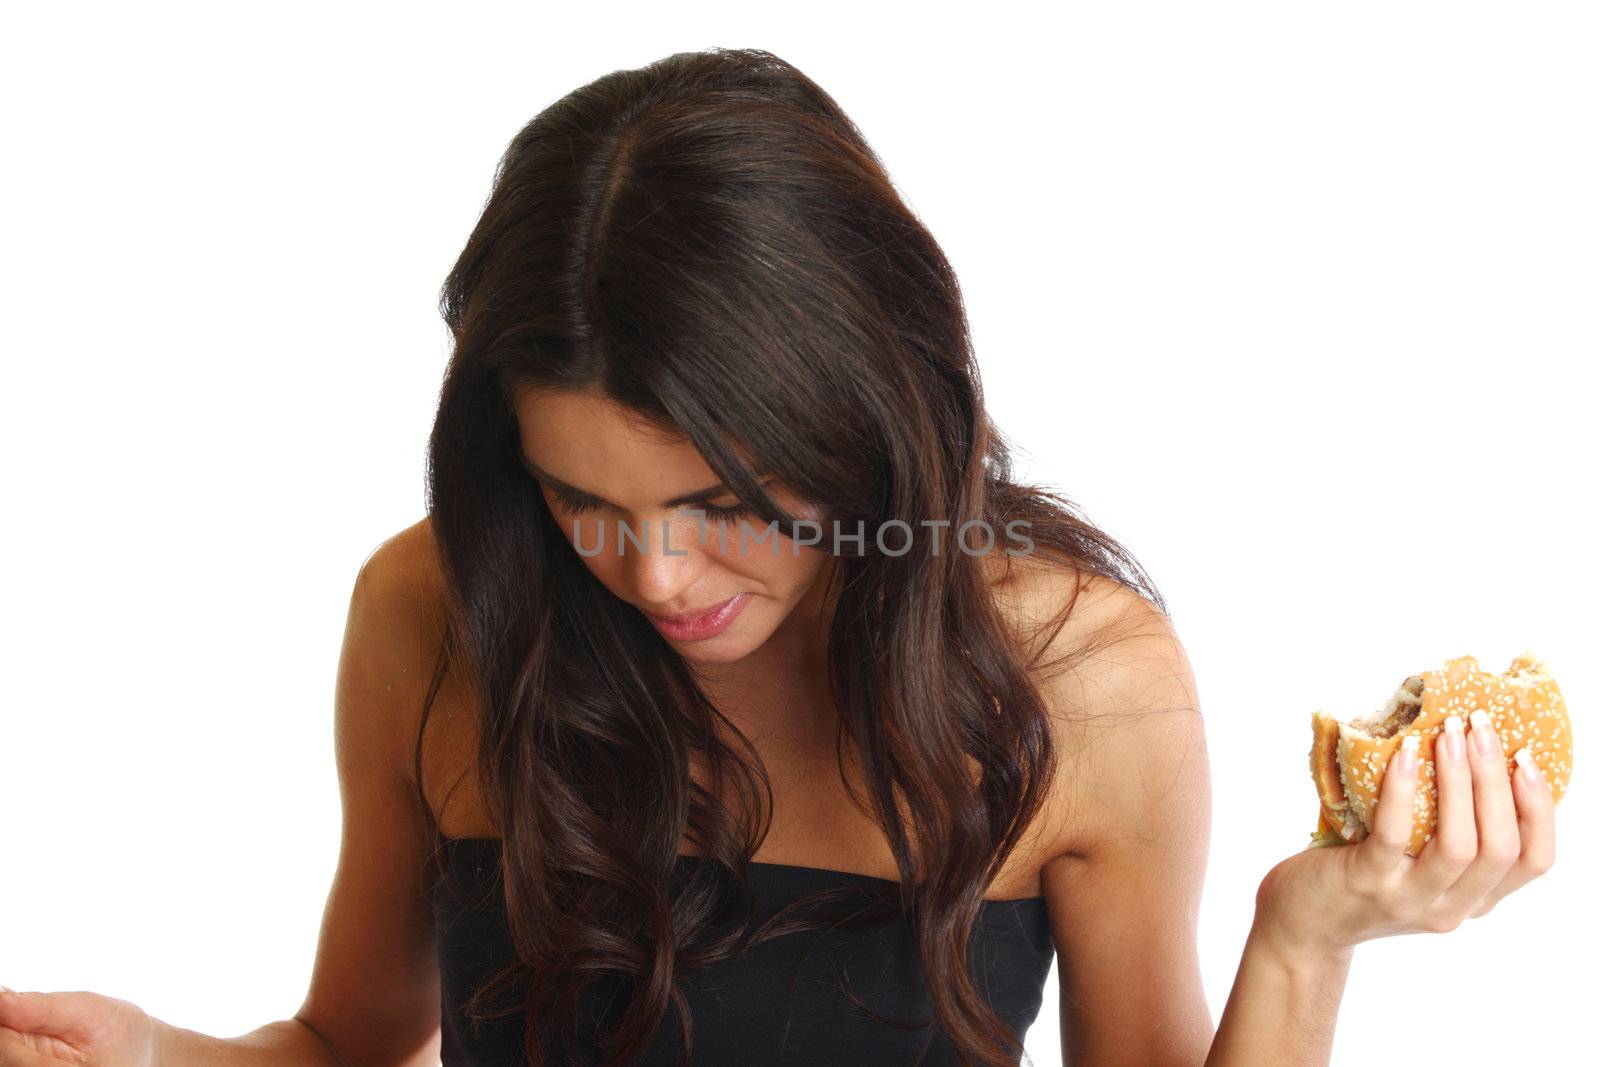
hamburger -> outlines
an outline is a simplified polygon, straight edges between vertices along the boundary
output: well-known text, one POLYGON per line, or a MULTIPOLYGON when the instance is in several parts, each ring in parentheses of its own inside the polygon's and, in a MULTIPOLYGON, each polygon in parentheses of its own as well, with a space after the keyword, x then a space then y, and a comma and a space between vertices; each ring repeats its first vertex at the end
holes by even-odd
POLYGON ((1471 655, 1447 660, 1442 670, 1426 670, 1405 679, 1381 710, 1367 717, 1341 723, 1321 708, 1313 713, 1310 769, 1321 807, 1309 848, 1358 842, 1372 831, 1382 779, 1390 759, 1408 735, 1419 735, 1417 790, 1413 805, 1413 828, 1406 854, 1417 857, 1435 832, 1437 803, 1433 751, 1447 716, 1458 713, 1464 721, 1476 708, 1484 711, 1500 737, 1508 774, 1515 769, 1517 752, 1525 749, 1548 783, 1554 802, 1559 802, 1570 780, 1572 768, 1571 725, 1563 699, 1547 666, 1525 651, 1500 676, 1482 670, 1471 655))

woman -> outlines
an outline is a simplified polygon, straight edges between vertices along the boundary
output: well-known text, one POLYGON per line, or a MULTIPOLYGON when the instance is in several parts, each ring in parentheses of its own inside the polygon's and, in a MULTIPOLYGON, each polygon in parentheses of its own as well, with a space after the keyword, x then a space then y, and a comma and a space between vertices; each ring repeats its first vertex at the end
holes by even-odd
POLYGON ((455 345, 429 447, 429 516, 378 548, 355 581, 340 668, 335 722, 345 830, 309 993, 298 1015, 229 1041, 180 1030, 120 1001, 80 992, 0 996, 0 1064, 503 1064, 1016 1064, 1055 954, 1060 954, 1064 1053, 1071 1064, 1323 1064, 1354 945, 1377 936, 1452 929, 1548 868, 1554 851, 1551 801, 1538 778, 1507 778, 1492 729, 1439 762, 1440 828, 1420 859, 1403 855, 1417 775, 1401 759, 1386 778, 1375 833, 1359 845, 1294 854, 1265 875, 1233 992, 1214 1031, 1200 981, 1195 939, 1210 803, 1203 728, 1189 665, 1160 597, 1128 553, 1059 498, 1013 481, 1007 448, 985 415, 957 283, 940 249, 901 201, 863 138, 826 92, 768 52, 711 50, 604 76, 540 113, 508 147, 484 213, 442 292, 455 345))

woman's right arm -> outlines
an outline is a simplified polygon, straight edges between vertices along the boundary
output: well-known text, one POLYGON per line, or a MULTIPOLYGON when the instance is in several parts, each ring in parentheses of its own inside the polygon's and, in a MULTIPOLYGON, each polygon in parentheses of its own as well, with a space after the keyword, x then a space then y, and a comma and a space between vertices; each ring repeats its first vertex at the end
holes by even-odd
POLYGON ((80 992, 0 994, 0 1067, 152 1067, 322 1067, 425 1067, 438 1063, 440 1004, 430 905, 424 880, 431 840, 417 800, 410 763, 434 633, 417 567, 419 546, 414 527, 380 546, 361 568, 350 599, 337 674, 335 705, 335 750, 342 804, 341 847, 323 917, 309 992, 293 1018, 269 1023, 246 1035, 220 1039, 149 1018, 129 1003, 80 992))

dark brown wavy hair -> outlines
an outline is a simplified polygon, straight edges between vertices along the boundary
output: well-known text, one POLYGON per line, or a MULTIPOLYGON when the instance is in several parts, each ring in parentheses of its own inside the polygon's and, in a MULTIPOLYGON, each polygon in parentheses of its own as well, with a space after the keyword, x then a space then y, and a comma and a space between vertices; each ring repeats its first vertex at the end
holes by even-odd
MULTIPOLYGON (((477 779, 502 843, 502 882, 516 961, 473 997, 473 1016, 524 1010, 529 1062, 632 1063, 675 1005, 687 1063, 693 1027, 678 978, 767 938, 842 920, 788 909, 755 928, 743 877, 770 821, 772 790, 754 750, 702 692, 687 664, 634 608, 609 594, 572 549, 522 463, 512 396, 518 386, 596 389, 692 444, 760 520, 795 528, 728 442, 734 441, 846 531, 868 530, 860 551, 841 557, 829 585, 828 677, 840 722, 837 753, 858 758, 870 795, 852 798, 882 826, 902 877, 851 922, 911 922, 937 1017, 965 1064, 1017 1064, 1022 1045, 977 991, 967 967, 968 938, 987 889, 1040 807, 1057 767, 1037 663, 1000 615, 976 555, 919 535, 902 555, 879 550, 871 533, 885 520, 1026 530, 1034 553, 1137 589, 1165 613, 1165 604, 1133 557, 1060 495, 1013 481, 1008 447, 986 415, 957 279, 939 245, 898 195, 880 160, 833 98, 793 66, 765 50, 709 49, 607 74, 547 106, 516 135, 500 160, 490 196, 440 295, 454 342, 428 450, 428 503, 451 619, 422 720, 452 665, 482 701, 477 779), (580 1040, 576 1012, 585 987, 607 984, 617 993, 604 1033, 580 1040), (668 883, 686 832, 709 860, 675 896, 668 883), (691 752, 703 759, 712 789, 690 777, 691 752)), ((1071 603, 1046 625, 1053 635, 1071 603)))

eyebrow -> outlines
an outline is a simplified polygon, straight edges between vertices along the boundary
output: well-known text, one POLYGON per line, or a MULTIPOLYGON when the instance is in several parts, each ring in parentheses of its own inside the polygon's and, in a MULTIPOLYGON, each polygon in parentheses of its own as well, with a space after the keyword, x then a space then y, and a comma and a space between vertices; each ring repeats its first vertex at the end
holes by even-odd
MULTIPOLYGON (((525 469, 534 477, 560 494, 573 498, 609 506, 616 506, 596 495, 567 483, 543 470, 531 461, 519 449, 519 456, 525 469)), ((725 483, 719 482, 713 486, 671 498, 661 505, 666 508, 674 508, 687 504, 706 503, 715 498, 733 492, 725 483)), ((757 479, 766 478, 771 472, 764 469, 756 472, 757 479)))

